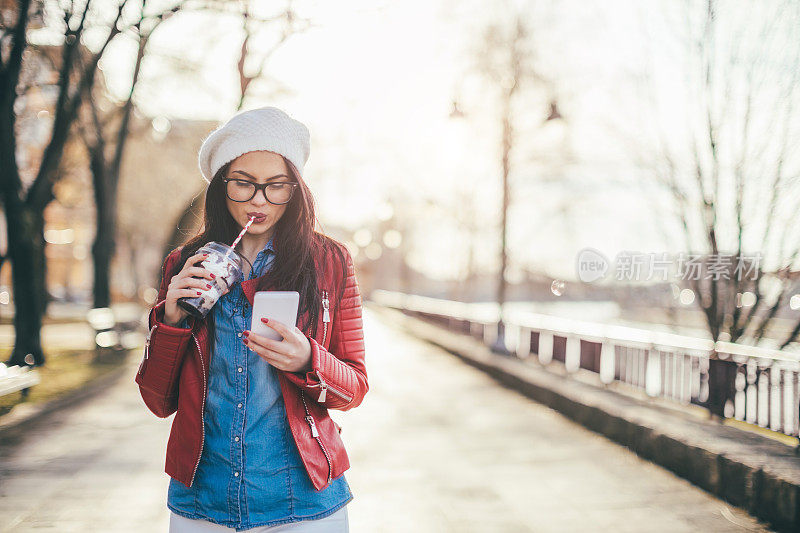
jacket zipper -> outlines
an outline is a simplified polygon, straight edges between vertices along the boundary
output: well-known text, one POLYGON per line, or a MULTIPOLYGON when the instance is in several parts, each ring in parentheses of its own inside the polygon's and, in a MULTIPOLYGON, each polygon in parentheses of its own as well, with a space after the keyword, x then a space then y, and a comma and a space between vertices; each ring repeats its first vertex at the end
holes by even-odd
POLYGON ((144 351, 144 355, 141 363, 139 369, 138 374, 142 375, 144 371, 145 364, 149 356, 149 350, 150 340, 153 332, 159 323, 155 323, 149 331, 146 337, 144 351))
MULTIPOLYGON (((320 383, 319 385, 312 385, 312 387, 320 386, 320 394, 317 401, 320 403, 325 403, 327 390, 342 398, 348 402, 352 401, 352 397, 342 392, 324 381, 323 377, 318 373, 317 373, 320 383)), ((323 297, 322 301, 323 309, 323 333, 322 343, 323 347, 327 337, 327 326, 330 321, 328 292, 323 290, 323 297)))
MULTIPOLYGON (((158 325, 157 321, 150 329, 146 337, 145 342, 145 349, 143 358, 138 371, 139 376, 143 374, 147 359, 149 358, 149 347, 152 334, 158 325)), ((155 305, 153 309, 156 309, 160 305, 165 304, 163 303, 167 300, 163 300, 155 305)))
POLYGON ((326 392, 329 390, 334 394, 342 398, 348 402, 352 401, 352 397, 340 391, 326 382, 324 380, 322 376, 317 371, 317 376, 320 382, 320 385, 311 385, 311 387, 315 387, 319 386, 321 391, 318 400, 319 403, 323 403, 326 398, 326 392))
POLYGON ((325 447, 320 437, 313 417, 309 412, 303 391, 301 389, 301 396, 306 414, 305 418, 310 427, 312 436, 316 439, 324 454, 329 468, 327 483, 330 483, 332 474, 332 463, 325 447))
POLYGON ((201 369, 203 374, 203 391, 201 413, 201 427, 202 435, 200 451, 198 455, 190 483, 191 486, 195 477, 198 466, 201 458, 204 445, 204 409, 206 394, 206 383, 205 370, 202 352, 198 341, 193 332, 192 337, 197 347, 201 365, 201 369))
POLYGON ((323 297, 322 301, 323 309, 323 334, 322 343, 323 347, 327 337, 327 326, 330 321, 329 308, 328 292, 323 290, 323 297))
MULTIPOLYGON (((323 336, 321 344, 324 348, 324 344, 327 338, 327 326, 330 321, 328 292, 323 290, 322 306, 323 304, 323 336)), ((327 385, 318 374, 321 383, 320 386, 321 388, 320 395, 317 401, 320 403, 324 403, 326 396, 327 385)), ((343 394, 337 391, 333 387, 331 389, 334 393, 344 398, 347 398, 343 394)))

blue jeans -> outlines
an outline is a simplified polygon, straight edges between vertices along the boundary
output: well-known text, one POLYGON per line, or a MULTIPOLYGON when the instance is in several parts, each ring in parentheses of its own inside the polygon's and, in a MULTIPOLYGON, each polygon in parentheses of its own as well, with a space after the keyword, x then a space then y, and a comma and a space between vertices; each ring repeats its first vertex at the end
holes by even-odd
MULTIPOLYGON (((349 524, 346 504, 333 513, 323 518, 312 520, 304 520, 271 526, 262 526, 244 530, 244 533, 349 533, 349 524)), ((204 520, 185 518, 170 511, 170 518, 169 533, 227 533, 234 532, 235 528, 228 527, 204 520)))

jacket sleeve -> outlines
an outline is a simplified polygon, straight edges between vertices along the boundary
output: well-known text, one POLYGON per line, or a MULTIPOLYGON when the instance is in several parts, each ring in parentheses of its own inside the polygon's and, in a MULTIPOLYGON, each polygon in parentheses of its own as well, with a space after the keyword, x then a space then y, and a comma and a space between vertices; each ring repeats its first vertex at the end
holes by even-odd
POLYGON ((362 317, 362 303, 352 258, 348 250, 343 248, 347 262, 346 282, 338 312, 334 313, 329 346, 327 350, 314 339, 310 337, 312 370, 305 372, 284 372, 287 379, 305 390, 309 396, 328 408, 345 411, 358 406, 369 389, 365 361, 365 350, 362 317))
MULTIPOLYGON (((178 382, 182 363, 192 339, 190 327, 171 326, 164 323, 164 307, 166 294, 169 283, 165 275, 170 269, 172 263, 180 257, 179 248, 167 256, 162 267, 162 279, 156 302, 149 314, 149 329, 144 349, 144 355, 135 379, 145 404, 158 417, 165 418, 177 411, 178 382)), ((190 317, 186 323, 191 327, 194 319, 190 317)))

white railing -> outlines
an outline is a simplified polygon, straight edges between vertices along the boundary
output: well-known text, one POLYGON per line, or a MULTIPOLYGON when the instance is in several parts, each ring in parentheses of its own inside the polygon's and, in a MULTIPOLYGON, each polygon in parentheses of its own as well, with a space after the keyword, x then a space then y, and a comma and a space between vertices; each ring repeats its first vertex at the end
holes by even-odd
POLYGON ((553 364, 563 365, 567 372, 575 372, 581 369, 596 372, 603 383, 619 381, 643 390, 649 395, 663 397, 679 402, 701 405, 716 415, 737 419, 797 437, 800 432, 800 353, 699 338, 657 330, 591 322, 527 312, 506 312, 503 324, 499 324, 497 307, 459 302, 379 290, 373 292, 370 299, 380 305, 435 322, 449 329, 477 337, 497 351, 546 366, 553 364), (502 335, 501 350, 496 349, 502 335))

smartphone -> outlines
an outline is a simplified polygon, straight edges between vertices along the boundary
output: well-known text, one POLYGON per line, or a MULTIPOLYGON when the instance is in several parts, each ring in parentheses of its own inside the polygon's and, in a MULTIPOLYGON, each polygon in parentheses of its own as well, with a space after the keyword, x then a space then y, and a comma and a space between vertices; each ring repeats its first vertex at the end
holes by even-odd
POLYGON ((261 321, 261 318, 278 321, 290 328, 296 326, 299 303, 299 291, 257 291, 254 296, 254 303, 250 329, 253 333, 272 339, 280 341, 283 337, 278 332, 261 321))

